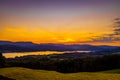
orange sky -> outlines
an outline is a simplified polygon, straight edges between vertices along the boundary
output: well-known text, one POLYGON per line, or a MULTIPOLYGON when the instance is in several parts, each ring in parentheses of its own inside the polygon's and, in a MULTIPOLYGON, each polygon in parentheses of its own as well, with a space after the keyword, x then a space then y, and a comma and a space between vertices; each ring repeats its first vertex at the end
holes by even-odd
POLYGON ((76 32, 78 31, 73 32, 75 31, 68 31, 64 32, 63 30, 63 32, 61 31, 55 32, 47 30, 36 28, 35 30, 35 27, 32 31, 32 29, 19 28, 15 27, 8 27, 4 28, 4 30, 0 32, 1 36, 1 40, 17 41, 31 41, 35 43, 58 43, 71 44, 75 43, 76 45, 77 43, 80 44, 78 43, 82 44, 80 43, 88 44, 86 43, 91 44, 97 45, 95 44, 102 45, 107 45, 105 44, 113 45, 117 45, 120 43, 118 42, 110 43, 96 42, 98 43, 94 42, 90 42, 92 37, 97 36, 101 36, 105 34, 109 34, 110 33, 109 29, 107 33, 106 31, 100 32, 99 29, 97 33, 97 31, 94 31, 94 33, 84 32, 85 31, 78 32, 80 31, 76 32))
MULTIPOLYGON (((97 41, 94 39, 100 39, 97 37, 106 37, 106 35, 114 33, 112 26, 113 26, 113 20, 118 17, 120 12, 118 8, 119 7, 117 2, 110 2, 106 3, 103 1, 96 3, 98 5, 93 5, 93 3, 87 3, 87 0, 86 1, 86 2, 83 1, 84 4, 78 2, 74 4, 64 4, 63 6, 59 5, 55 5, 58 3, 51 4, 51 3, 46 4, 48 5, 38 5, 31 3, 30 5, 24 4, 22 6, 18 4, 19 5, 14 4, 11 6, 12 5, 8 3, 4 3, 4 5, 1 4, 0 9, 1 10, 0 17, 0 40, 17 41, 31 41, 35 43, 54 43, 73 44, 84 44, 103 45, 120 45, 120 40, 114 41, 107 40, 97 40, 97 41)), ((113 38, 118 39, 119 37, 120 36, 115 37, 115 36, 113 38)))

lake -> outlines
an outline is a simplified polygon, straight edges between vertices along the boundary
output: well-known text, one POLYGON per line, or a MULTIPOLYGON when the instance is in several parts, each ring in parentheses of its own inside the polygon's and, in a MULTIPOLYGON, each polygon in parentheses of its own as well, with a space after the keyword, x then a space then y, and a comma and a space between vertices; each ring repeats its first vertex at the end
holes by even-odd
POLYGON ((84 53, 82 52, 87 53, 92 52, 90 51, 66 51, 62 52, 56 51, 40 51, 38 52, 23 52, 9 53, 4 53, 3 56, 5 56, 7 58, 13 58, 22 56, 33 55, 42 55, 55 54, 59 54, 70 53, 75 52, 84 53))

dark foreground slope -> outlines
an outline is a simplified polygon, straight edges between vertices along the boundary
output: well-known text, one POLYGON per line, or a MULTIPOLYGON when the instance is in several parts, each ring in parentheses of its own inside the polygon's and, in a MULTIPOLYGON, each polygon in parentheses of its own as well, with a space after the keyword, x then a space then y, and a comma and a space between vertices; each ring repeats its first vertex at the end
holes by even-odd
POLYGON ((0 75, 0 80, 16 80, 11 78, 10 78, 0 75))

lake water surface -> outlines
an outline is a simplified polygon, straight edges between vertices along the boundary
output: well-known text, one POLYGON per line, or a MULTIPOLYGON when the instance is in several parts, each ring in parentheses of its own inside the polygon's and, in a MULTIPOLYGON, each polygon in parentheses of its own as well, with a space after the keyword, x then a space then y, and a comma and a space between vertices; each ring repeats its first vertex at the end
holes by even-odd
POLYGON ((84 52, 87 53, 92 51, 66 51, 62 52, 54 51, 41 51, 39 52, 23 52, 9 53, 4 53, 3 56, 5 56, 7 58, 13 58, 22 56, 33 55, 42 55, 55 54, 61 54, 75 52, 80 52, 80 53, 84 52))

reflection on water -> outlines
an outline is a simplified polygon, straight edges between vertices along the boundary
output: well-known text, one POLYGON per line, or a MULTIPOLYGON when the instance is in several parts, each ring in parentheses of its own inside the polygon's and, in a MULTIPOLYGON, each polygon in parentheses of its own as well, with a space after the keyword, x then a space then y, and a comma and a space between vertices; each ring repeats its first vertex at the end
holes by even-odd
POLYGON ((66 51, 62 52, 54 51, 41 51, 39 52, 23 52, 9 53, 4 53, 3 56, 5 56, 7 58, 15 58, 17 55, 17 57, 29 55, 42 55, 55 54, 60 54, 67 53, 76 52, 80 52, 80 53, 84 52, 87 53, 92 51, 66 51))

